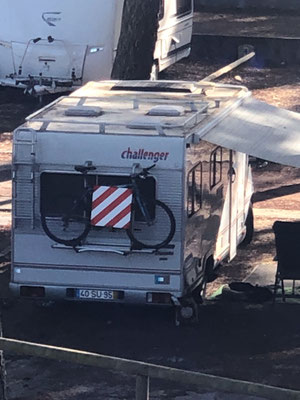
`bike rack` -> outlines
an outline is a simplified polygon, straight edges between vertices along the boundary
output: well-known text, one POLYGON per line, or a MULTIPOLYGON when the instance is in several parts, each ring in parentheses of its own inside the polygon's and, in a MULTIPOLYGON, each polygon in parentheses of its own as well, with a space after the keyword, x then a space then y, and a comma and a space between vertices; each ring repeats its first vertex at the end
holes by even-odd
POLYGON ((174 251, 170 251, 167 249, 146 249, 134 250, 127 246, 118 246, 115 248, 110 245, 83 245, 72 247, 73 246, 68 246, 61 244, 54 244, 51 246, 53 249, 68 250, 75 250, 77 253, 90 252, 111 253, 123 256, 126 256, 132 254, 155 254, 160 256, 163 255, 172 255, 174 251))

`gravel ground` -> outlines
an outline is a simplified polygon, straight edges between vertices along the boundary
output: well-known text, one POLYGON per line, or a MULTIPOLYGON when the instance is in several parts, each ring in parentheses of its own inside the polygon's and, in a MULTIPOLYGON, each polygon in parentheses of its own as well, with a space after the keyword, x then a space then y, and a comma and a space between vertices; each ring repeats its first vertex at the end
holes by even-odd
POLYGON ((255 11, 255 10, 244 12, 237 11, 235 12, 228 11, 224 12, 221 11, 217 13, 204 10, 195 14, 194 19, 194 32, 204 34, 216 35, 217 34, 223 34, 229 36, 262 37, 273 37, 300 38, 300 16, 292 12, 279 14, 275 12, 264 13, 255 11))

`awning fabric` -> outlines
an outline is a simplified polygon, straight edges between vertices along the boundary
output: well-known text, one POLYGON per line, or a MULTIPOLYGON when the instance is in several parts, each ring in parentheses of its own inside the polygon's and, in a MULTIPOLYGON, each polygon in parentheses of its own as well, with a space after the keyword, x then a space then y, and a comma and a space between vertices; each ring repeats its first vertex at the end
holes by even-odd
POLYGON ((202 136, 199 131, 201 139, 221 146, 230 149, 248 154, 252 156, 289 166, 300 167, 300 114, 275 107, 251 97, 248 97, 241 105, 230 113, 217 125, 202 136))

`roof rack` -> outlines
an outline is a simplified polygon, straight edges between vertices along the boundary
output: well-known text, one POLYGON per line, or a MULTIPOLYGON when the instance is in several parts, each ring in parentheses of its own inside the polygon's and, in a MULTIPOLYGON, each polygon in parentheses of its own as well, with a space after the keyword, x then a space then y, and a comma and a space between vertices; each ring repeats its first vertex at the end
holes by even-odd
MULTIPOLYGON (((83 116, 72 118, 64 114, 62 119, 56 118, 45 118, 49 110, 55 107, 60 111, 72 106, 74 110, 74 104, 64 104, 65 99, 78 100, 75 106, 81 107, 85 105, 86 101, 108 102, 112 103, 116 101, 120 102, 120 95, 115 92, 108 92, 110 96, 96 97, 63 96, 50 105, 34 113, 25 119, 29 122, 40 122, 41 124, 39 131, 47 131, 50 124, 64 124, 68 125, 72 124, 80 126, 87 125, 98 126, 97 133, 103 134, 107 133, 107 128, 112 127, 124 127, 129 131, 125 133, 132 133, 132 129, 137 129, 151 131, 155 131, 162 136, 167 136, 166 130, 170 134, 172 129, 178 129, 185 131, 187 127, 191 128, 201 121, 206 114, 209 106, 209 102, 198 100, 194 98, 173 99, 171 98, 155 98, 131 96, 122 97, 122 102, 128 102, 131 106, 131 110, 139 110, 142 104, 171 105, 182 105, 188 107, 191 114, 187 115, 183 123, 174 123, 158 121, 154 121, 143 115, 139 117, 144 117, 144 121, 136 115, 134 120, 127 122, 98 121, 95 117, 83 116)), ((105 107, 102 107, 104 112, 105 114, 105 107)))

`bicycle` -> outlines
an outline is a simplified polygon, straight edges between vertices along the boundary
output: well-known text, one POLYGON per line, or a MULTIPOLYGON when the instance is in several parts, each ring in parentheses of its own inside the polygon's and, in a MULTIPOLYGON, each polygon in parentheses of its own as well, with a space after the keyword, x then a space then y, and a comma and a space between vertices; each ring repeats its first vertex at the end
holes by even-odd
MULTIPOLYGON (((149 175, 149 171, 155 166, 155 164, 147 168, 143 168, 140 173, 136 171, 140 164, 134 164, 132 171, 129 184, 112 186, 112 188, 124 188, 132 190, 131 219, 125 230, 131 242, 131 250, 150 249, 159 249, 167 246, 174 237, 176 226, 174 215, 168 206, 155 198, 149 199, 145 199, 141 190, 141 181, 146 179, 149 175), (163 239, 158 241, 153 238, 156 223, 163 227, 163 229, 166 234, 163 239), (148 227, 149 232, 146 231, 148 227)), ((48 237, 58 243, 74 247, 81 245, 88 235, 91 229, 104 229, 92 225, 91 221, 92 203, 93 194, 95 190, 95 186, 89 185, 87 177, 92 177, 87 173, 96 169, 93 165, 77 165, 73 168, 78 172, 82 173, 84 177, 84 189, 80 196, 75 198, 71 196, 63 198, 57 198, 56 203, 62 205, 61 209, 67 210, 63 212, 50 215, 49 216, 45 210, 41 209, 41 222, 44 230, 48 237)))

